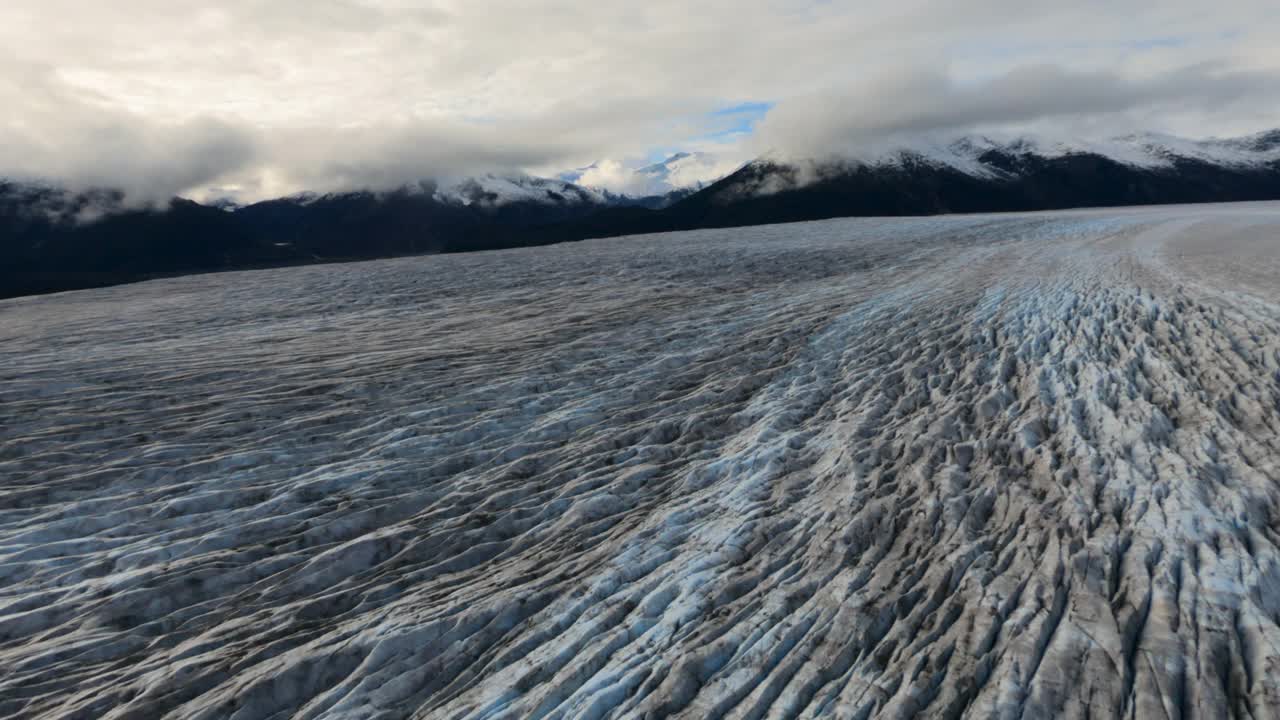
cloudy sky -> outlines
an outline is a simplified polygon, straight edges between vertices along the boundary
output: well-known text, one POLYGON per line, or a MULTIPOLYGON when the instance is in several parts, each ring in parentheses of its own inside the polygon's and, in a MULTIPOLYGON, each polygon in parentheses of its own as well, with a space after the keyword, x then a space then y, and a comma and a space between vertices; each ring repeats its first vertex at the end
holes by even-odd
POLYGON ((1280 4, 1273 0, 859 0, 112 0, 3 0, 0 23, 0 176, 52 178, 79 185, 116 185, 142 196, 231 194, 248 199, 310 189, 392 186, 420 178, 519 170, 546 175, 596 162, 610 179, 676 150, 702 150, 730 165, 762 152, 814 156, 909 134, 954 135, 976 130, 1107 135, 1142 129, 1192 136, 1237 135, 1280 125, 1280 4))

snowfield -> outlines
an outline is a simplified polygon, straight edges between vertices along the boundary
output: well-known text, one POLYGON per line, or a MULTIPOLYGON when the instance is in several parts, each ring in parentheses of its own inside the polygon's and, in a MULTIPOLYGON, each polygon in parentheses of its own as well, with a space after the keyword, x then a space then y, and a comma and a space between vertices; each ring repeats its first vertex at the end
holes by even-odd
POLYGON ((860 219, 593 241, 534 249, 201 276, 0 302, 0 718, 807 718, 1276 717, 1280 697, 1280 204, 1258 204, 908 219, 860 219))

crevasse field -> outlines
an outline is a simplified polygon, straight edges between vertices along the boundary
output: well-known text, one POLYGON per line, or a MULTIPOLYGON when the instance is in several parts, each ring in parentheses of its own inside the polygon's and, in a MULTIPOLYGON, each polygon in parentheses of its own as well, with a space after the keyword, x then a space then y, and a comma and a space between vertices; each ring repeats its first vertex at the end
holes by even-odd
POLYGON ((1270 718, 1280 707, 1280 205, 1259 204, 918 219, 863 219, 595 241, 536 249, 190 277, 0 303, 0 717, 43 718, 910 718, 1270 718))

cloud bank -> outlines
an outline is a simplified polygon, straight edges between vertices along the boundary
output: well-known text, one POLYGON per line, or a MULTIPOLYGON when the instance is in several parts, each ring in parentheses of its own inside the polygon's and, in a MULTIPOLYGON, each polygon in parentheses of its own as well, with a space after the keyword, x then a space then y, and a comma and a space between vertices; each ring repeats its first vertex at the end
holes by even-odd
POLYGON ((1280 74, 1272 70, 1250 70, 1205 63, 1135 77, 1110 70, 1075 71, 1056 65, 1027 65, 977 82, 965 83, 942 71, 926 68, 885 76, 847 88, 790 100, 766 118, 752 142, 756 150, 806 155, 836 152, 853 152, 910 137, 933 136, 944 138, 975 132, 1001 133, 1031 131, 1053 134, 1102 135, 1159 128, 1171 118, 1194 117, 1202 127, 1233 127, 1236 118, 1255 117, 1263 123, 1274 119, 1280 74))
POLYGON ((1100 135, 1139 128, 1188 135, 1238 134, 1280 124, 1280 53, 1274 46, 1280 11, 1272 1, 1236 0, 1228 5, 1174 0, 1158 3, 881 0, 778 3, 774 0, 630 1, 501 0, 130 0, 92 5, 73 0, 10 0, 0 23, 0 176, 43 177, 78 185, 115 185, 138 197, 228 193, 247 200, 301 190, 389 186, 433 176, 518 170, 548 174, 593 163, 622 175, 663 149, 711 149, 728 166, 765 150, 793 154, 829 152, 913 133, 947 133, 989 128, 1068 130, 1100 135), (722 109, 760 101, 774 104, 753 132, 739 132, 722 109))

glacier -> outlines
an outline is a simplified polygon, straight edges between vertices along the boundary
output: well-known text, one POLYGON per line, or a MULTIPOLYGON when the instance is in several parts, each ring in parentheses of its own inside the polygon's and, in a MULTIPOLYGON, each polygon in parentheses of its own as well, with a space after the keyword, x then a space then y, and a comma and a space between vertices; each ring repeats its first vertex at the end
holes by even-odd
POLYGON ((0 302, 0 716, 28 718, 762 718, 1275 717, 1280 705, 1280 203, 890 219, 866 218, 587 241, 541 248, 194 276, 0 302))

